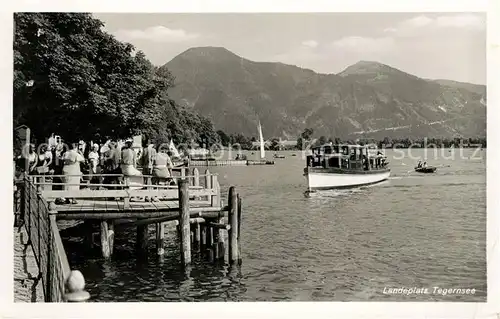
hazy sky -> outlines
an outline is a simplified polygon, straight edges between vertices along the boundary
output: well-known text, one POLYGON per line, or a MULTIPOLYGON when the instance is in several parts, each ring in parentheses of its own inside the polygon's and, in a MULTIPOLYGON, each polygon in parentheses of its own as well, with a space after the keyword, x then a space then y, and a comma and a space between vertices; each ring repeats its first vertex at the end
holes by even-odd
POLYGON ((454 80, 482 84, 486 84, 486 15, 481 13, 346 13, 228 14, 180 14, 166 13, 140 14, 93 14, 105 23, 107 31, 113 34, 120 40, 130 42, 145 53, 154 64, 162 65, 189 48, 200 46, 222 46, 243 57, 255 61, 276 61, 311 69, 321 73, 337 73, 360 60, 378 61, 424 78, 454 80))

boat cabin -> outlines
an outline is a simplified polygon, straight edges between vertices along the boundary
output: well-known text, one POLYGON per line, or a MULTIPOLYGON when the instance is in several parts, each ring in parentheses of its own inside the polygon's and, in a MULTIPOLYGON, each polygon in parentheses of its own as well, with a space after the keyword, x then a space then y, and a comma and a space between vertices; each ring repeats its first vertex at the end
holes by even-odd
POLYGON ((328 168, 333 168, 355 170, 368 170, 383 169, 387 166, 386 157, 379 151, 374 155, 373 150, 367 146, 340 144, 326 144, 321 146, 312 148, 312 155, 307 156, 307 167, 328 168))

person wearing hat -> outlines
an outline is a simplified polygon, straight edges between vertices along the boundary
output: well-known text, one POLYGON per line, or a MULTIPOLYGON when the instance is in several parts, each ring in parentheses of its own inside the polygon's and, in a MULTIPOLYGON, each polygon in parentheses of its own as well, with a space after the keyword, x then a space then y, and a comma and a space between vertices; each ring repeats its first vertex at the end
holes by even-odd
MULTIPOLYGON (((76 191, 80 189, 80 185, 81 177, 82 173, 80 167, 80 163, 85 160, 83 156, 79 151, 77 143, 73 143, 69 145, 69 150, 63 154, 64 165, 63 167, 64 181, 67 185, 63 186, 65 190, 72 190, 76 191)), ((69 197, 65 201, 68 205, 70 202, 75 205, 77 202, 73 197, 71 202, 69 197)))
MULTIPOLYGON (((95 175, 97 174, 97 170, 99 163, 99 146, 98 144, 94 144, 91 148, 91 150, 88 155, 89 169, 90 167, 89 171, 91 175, 95 175)), ((99 182, 96 180, 96 176, 92 176, 90 182, 92 183, 99 182)))

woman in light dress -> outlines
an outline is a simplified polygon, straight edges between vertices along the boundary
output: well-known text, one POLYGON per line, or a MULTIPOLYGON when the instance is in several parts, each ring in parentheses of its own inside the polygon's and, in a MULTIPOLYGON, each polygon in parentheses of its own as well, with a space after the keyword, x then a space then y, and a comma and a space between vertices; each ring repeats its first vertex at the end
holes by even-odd
MULTIPOLYGON (((85 160, 82 154, 78 150, 78 146, 75 142, 69 145, 69 150, 64 153, 63 158, 64 165, 63 168, 64 181, 67 185, 64 186, 64 190, 72 190, 76 191, 80 189, 80 182, 82 173, 80 167, 81 162, 85 160)), ((73 198, 70 202, 70 197, 65 200, 68 205, 70 203, 75 204, 78 202, 73 198)))
POLYGON ((128 180, 129 185, 142 185, 143 181, 142 173, 136 168, 136 154, 132 148, 132 141, 128 140, 122 150, 121 157, 121 162, 120 166, 122 174, 123 174, 125 179, 129 179, 128 180))
POLYGON ((157 153, 154 159, 153 164, 153 184, 157 185, 161 183, 167 183, 171 177, 170 171, 173 167, 173 164, 168 152, 159 145, 157 148, 157 153))
POLYGON ((52 158, 52 152, 48 149, 46 145, 42 145, 40 149, 41 152, 38 156, 38 160, 36 169, 38 174, 40 175, 44 175, 48 173, 49 172, 49 168, 52 163, 53 159, 52 158))

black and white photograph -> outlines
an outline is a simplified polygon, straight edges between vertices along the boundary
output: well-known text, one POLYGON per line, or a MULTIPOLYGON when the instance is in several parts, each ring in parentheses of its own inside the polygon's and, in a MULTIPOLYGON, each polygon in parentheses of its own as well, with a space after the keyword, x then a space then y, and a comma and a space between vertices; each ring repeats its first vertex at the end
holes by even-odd
POLYGON ((487 188, 487 172, 497 159, 487 162, 490 117, 487 87, 487 12, 478 12, 132 12, 20 12, 12 12, 12 90, 13 180, 8 185, 13 203, 13 231, 13 303, 17 303, 232 302, 408 302, 489 303, 487 188))

